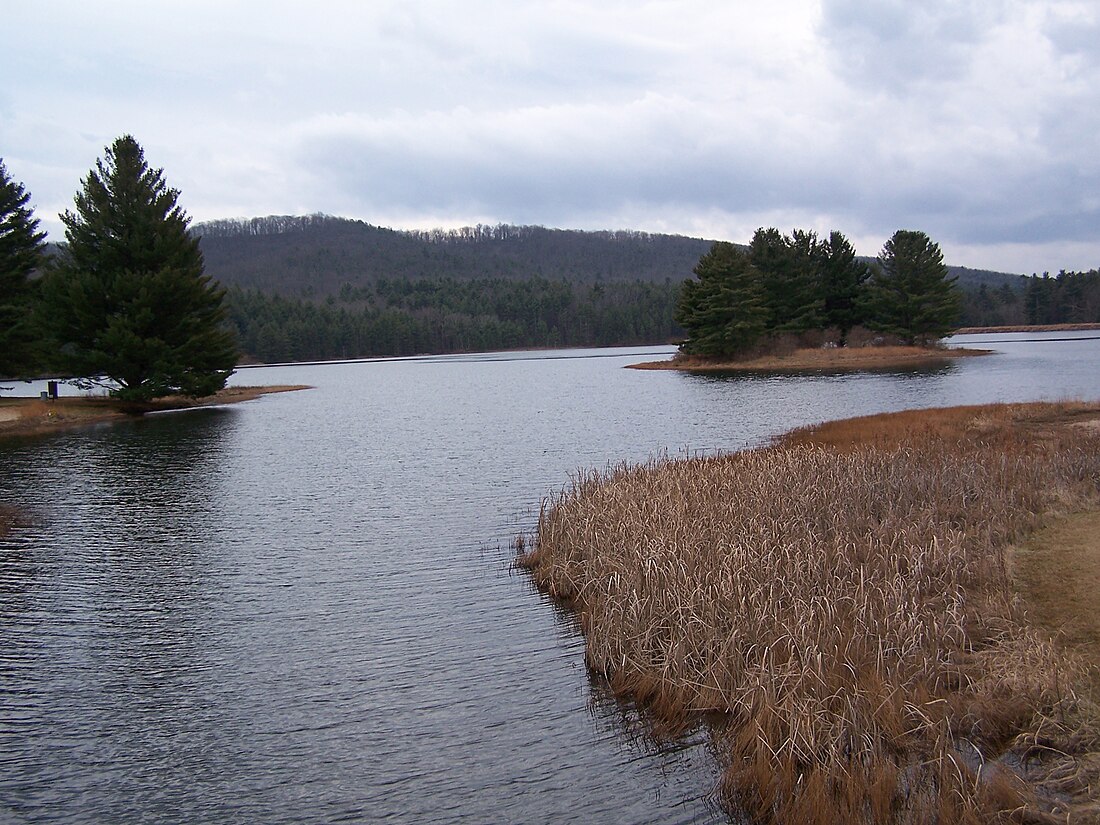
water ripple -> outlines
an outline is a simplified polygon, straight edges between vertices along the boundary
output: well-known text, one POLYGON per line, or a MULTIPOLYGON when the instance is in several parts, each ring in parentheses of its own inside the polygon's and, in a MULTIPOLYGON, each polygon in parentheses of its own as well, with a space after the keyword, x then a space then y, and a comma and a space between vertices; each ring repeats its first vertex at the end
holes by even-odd
POLYGON ((313 384, 317 390, 265 398, 229 409, 203 410, 0 446, 0 501, 27 507, 37 523, 0 544, 0 820, 43 823, 128 822, 723 822, 707 798, 715 768, 702 731, 678 743, 654 744, 636 710, 605 695, 583 668, 583 647, 572 621, 509 569, 511 540, 534 526, 539 500, 578 469, 678 450, 735 449, 812 420, 908 406, 999 400, 990 396, 1100 395, 1080 364, 1096 364, 1095 342, 1016 347, 985 373, 970 366, 919 376, 804 376, 782 381, 718 380, 619 369, 642 355, 541 360, 509 357, 344 364, 250 371, 244 381, 313 384), (1069 364, 1051 367, 1061 351, 1069 364))

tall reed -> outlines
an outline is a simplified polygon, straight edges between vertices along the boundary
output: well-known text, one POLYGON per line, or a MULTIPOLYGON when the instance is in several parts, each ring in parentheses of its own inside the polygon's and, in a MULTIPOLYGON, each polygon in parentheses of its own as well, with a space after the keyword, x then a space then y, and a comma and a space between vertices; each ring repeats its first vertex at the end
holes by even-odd
POLYGON ((1096 506, 1100 490, 1100 432, 1075 426, 1041 431, 1020 424, 1042 417, 1035 406, 1031 419, 1018 408, 974 408, 950 428, 890 428, 840 449, 801 438, 732 456, 664 461, 578 474, 567 489, 543 502, 535 543, 517 559, 539 587, 574 607, 585 637, 587 663, 619 694, 642 702, 664 726, 684 724, 703 711, 721 714, 711 734, 727 765, 718 788, 729 811, 754 822, 837 823, 1036 821, 1096 802, 1097 737, 1073 726, 1088 715, 1085 700, 1074 691, 1082 666, 1029 626, 1010 579, 1005 549, 1055 512, 1096 506), (1053 793, 1051 783, 1069 770, 1076 778, 1053 793))

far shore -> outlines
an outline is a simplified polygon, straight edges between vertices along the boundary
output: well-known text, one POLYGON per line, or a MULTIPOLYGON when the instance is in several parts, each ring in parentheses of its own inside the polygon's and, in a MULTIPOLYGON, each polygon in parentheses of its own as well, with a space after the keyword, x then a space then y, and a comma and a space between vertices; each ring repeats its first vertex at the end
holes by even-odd
POLYGON ((958 335, 1008 333, 1077 331, 1100 330, 1100 323, 1068 323, 1064 324, 1038 325, 1015 325, 976 327, 964 327, 956 330, 952 335, 958 335))
POLYGON ((928 348, 912 346, 883 346, 879 347, 797 349, 788 354, 767 355, 741 360, 717 360, 678 355, 668 360, 630 364, 628 368, 646 370, 674 370, 693 373, 739 373, 879 370, 917 368, 942 364, 954 359, 992 354, 990 350, 955 348, 928 348))
POLYGON ((240 386, 228 387, 211 396, 196 399, 182 396, 169 396, 139 405, 108 397, 84 396, 44 399, 37 397, 0 396, 0 439, 12 437, 41 435, 95 424, 131 420, 143 414, 183 410, 199 407, 223 406, 256 399, 264 395, 312 388, 306 385, 274 385, 270 386, 240 386))

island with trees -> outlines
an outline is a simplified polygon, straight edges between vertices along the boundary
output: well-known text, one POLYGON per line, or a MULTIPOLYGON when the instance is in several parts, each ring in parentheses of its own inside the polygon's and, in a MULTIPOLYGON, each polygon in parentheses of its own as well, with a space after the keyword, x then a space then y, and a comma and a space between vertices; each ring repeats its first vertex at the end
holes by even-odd
POLYGON ((958 325, 962 297, 937 245, 923 231, 899 230, 886 242, 876 262, 860 259, 844 235, 835 231, 822 240, 813 231, 795 230, 787 236, 774 228, 759 228, 747 249, 717 241, 693 269, 696 277, 683 283, 675 316, 687 335, 673 360, 635 365, 640 368, 704 371, 885 367, 903 366, 971 354, 977 351, 944 349, 939 341, 958 325))

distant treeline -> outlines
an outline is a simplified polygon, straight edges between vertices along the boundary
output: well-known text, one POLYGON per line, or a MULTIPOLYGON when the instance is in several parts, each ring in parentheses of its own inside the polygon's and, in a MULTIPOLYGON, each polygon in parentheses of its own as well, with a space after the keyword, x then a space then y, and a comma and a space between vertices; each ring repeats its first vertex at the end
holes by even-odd
MULTIPOLYGON (((686 332, 673 320, 684 276, 698 261, 706 241, 633 232, 577 232, 518 226, 480 226, 450 231, 400 232, 353 221, 316 215, 213 222, 199 226, 208 272, 227 286, 230 316, 245 354, 262 362, 391 356, 536 347, 654 344, 683 340, 686 332)), ((1096 320, 1095 273, 1064 273, 1056 278, 1030 278, 973 270, 954 270, 963 296, 959 325, 1058 323, 1063 318, 1096 320)))
POLYGON ((961 326, 1002 326, 1080 323, 1100 323, 1100 270, 1094 269, 1084 272, 1061 272, 1056 276, 1049 275, 1021 277, 1014 283, 992 288, 983 283, 976 288, 965 289, 961 326))
MULTIPOLYGON (((620 281, 584 284, 540 278, 523 281, 506 279, 381 278, 360 287, 345 283, 337 293, 316 301, 252 289, 229 288, 226 302, 243 351, 250 357, 265 362, 395 356, 524 348, 656 344, 681 340, 686 332, 672 320, 682 284, 675 282, 654 283, 620 281)), ((959 326, 981 326, 1100 322, 1100 274, 1096 271, 1019 278, 1015 287, 1008 284, 992 289, 984 284, 964 290, 959 326)))
MULTIPOLYGON (((291 297, 319 300, 338 293, 347 282, 358 288, 378 278, 482 280, 491 279, 525 280, 535 278, 585 283, 622 282, 679 283, 690 276, 696 263, 710 248, 713 241, 682 236, 632 231, 587 231, 552 229, 539 226, 481 225, 451 230, 403 231, 379 227, 360 221, 317 214, 304 216, 272 216, 248 219, 218 220, 195 225, 192 229, 200 237, 207 273, 227 287, 254 288, 291 297)), ((959 286, 965 290, 985 282, 990 290, 1019 280, 1017 275, 949 266, 950 275, 959 277, 959 286)))
POLYGON ((229 311, 244 353, 260 361, 270 362, 392 356, 537 347, 609 346, 660 343, 676 340, 683 334, 672 318, 679 290, 679 283, 614 282, 583 284, 537 278, 528 280, 439 278, 435 279, 382 278, 361 287, 345 283, 337 295, 315 302, 252 289, 231 288, 227 295, 229 311))

